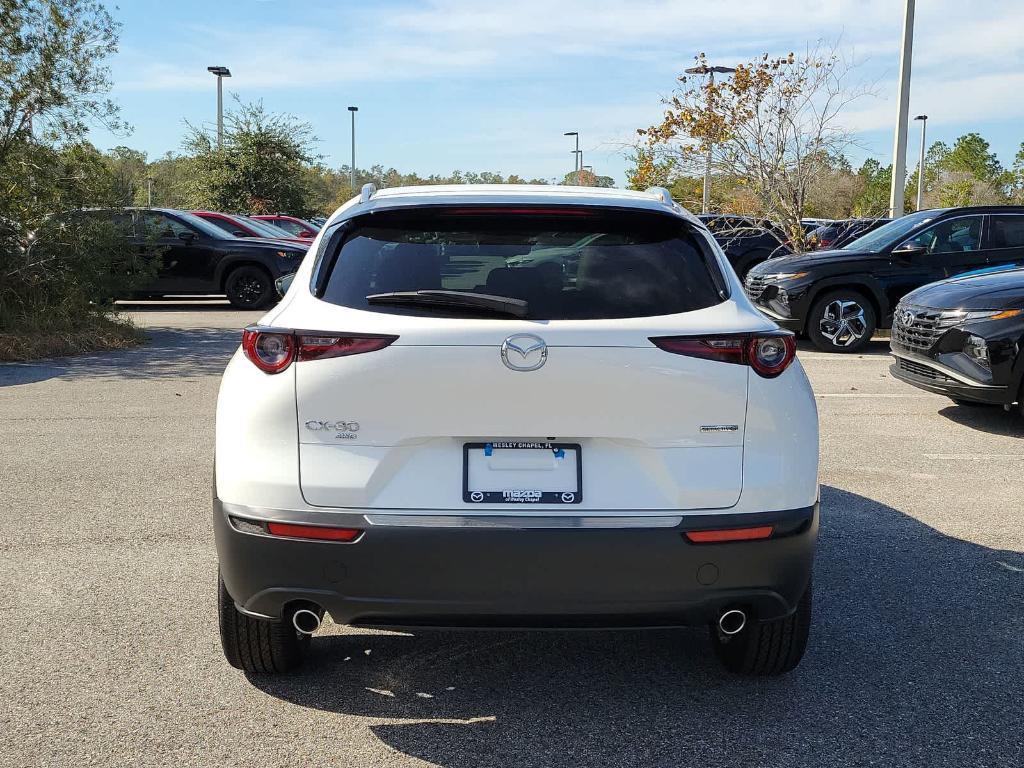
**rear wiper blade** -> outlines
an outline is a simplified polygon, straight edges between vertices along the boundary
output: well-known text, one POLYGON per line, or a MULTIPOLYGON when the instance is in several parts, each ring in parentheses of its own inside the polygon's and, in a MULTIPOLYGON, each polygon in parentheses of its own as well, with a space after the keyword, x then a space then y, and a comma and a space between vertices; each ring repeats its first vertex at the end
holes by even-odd
POLYGON ((501 296, 470 292, 446 290, 420 290, 416 291, 401 291, 369 295, 365 297, 369 304, 385 304, 427 307, 474 309, 521 318, 526 317, 528 310, 528 303, 522 300, 501 296))

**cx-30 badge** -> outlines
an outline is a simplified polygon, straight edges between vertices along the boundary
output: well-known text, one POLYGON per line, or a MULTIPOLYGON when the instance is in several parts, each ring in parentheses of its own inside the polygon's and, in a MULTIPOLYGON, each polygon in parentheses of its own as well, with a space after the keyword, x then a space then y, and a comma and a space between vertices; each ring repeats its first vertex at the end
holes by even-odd
POLYGON ((526 372, 540 369, 546 362, 548 352, 546 343, 540 338, 531 334, 516 334, 505 339, 501 346, 501 358, 505 366, 514 371, 526 372))

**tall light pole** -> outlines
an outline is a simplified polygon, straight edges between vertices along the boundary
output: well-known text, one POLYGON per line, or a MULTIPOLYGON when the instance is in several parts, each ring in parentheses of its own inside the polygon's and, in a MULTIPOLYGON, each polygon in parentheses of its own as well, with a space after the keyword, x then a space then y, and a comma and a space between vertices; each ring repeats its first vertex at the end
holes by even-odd
POLYGON ((353 194, 355 194, 356 185, 355 146, 355 119, 358 106, 349 106, 348 110, 351 114, 351 154, 350 177, 350 186, 353 194))
MULTIPOLYGON (((703 183, 702 206, 702 213, 708 213, 710 202, 710 181, 712 157, 712 145, 709 140, 706 155, 705 171, 703 183)), ((715 73, 726 74, 736 72, 735 68, 720 66, 714 66, 701 65, 685 69, 686 74, 702 75, 707 74, 709 77, 709 92, 714 83, 714 77, 715 73)))
POLYGON ((565 132, 563 136, 571 136, 575 137, 575 148, 572 153, 575 155, 574 170, 576 177, 576 184, 579 185, 580 179, 580 172, 579 170, 582 163, 582 154, 579 148, 579 133, 575 131, 571 132, 565 132))
POLYGON ((915 0, 905 0, 905 10, 901 50, 900 77, 898 91, 898 111, 893 150, 892 175, 890 197, 890 217, 897 218, 904 215, 904 200, 906 177, 906 153, 908 122, 915 0))
POLYGON ((914 118, 915 121, 921 121, 921 136, 917 196, 916 203, 916 210, 920 211, 922 207, 924 184, 924 171, 926 144, 926 126, 928 115, 919 115, 914 118))
POLYGON ((222 147, 223 139, 223 98, 222 81, 224 77, 231 77, 231 72, 226 66, 208 66, 208 71, 217 77, 217 147, 219 151, 222 147))
POLYGON ((148 207, 152 207, 152 203, 153 181, 155 180, 150 176, 146 178, 147 186, 147 203, 148 207))

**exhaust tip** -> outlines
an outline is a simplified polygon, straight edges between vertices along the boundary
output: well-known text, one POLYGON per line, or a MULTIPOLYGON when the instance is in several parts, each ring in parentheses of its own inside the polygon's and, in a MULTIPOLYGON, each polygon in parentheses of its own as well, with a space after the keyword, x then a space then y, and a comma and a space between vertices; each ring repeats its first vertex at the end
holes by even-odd
POLYGON ((310 635, 317 631, 321 623, 321 616, 315 611, 307 608, 303 608, 295 611, 292 617, 292 622, 295 629, 302 634, 310 635))
POLYGON ((718 621, 718 628, 724 635, 731 636, 737 634, 742 631, 748 621, 746 615, 742 610, 736 609, 731 609, 722 613, 718 621))

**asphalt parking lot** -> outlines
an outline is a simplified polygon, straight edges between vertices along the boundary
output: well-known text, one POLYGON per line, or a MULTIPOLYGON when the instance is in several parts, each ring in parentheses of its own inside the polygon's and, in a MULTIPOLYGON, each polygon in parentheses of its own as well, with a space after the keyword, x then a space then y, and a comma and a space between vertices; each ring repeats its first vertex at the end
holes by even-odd
POLYGON ((0 690, 1 766, 153 765, 484 766, 945 766, 1022 766, 1024 736, 1024 418, 996 410, 960 408, 889 378, 886 342, 876 342, 866 354, 849 357, 800 351, 818 397, 822 432, 822 527, 816 572, 811 647, 800 668, 782 679, 750 681, 720 671, 702 630, 605 633, 380 633, 325 626, 303 671, 283 679, 250 679, 227 665, 219 649, 215 612, 215 559, 209 503, 214 407, 220 372, 238 341, 238 328, 258 316, 213 304, 135 306, 134 318, 152 335, 149 346, 124 352, 0 367, 0 552, 0 690))

